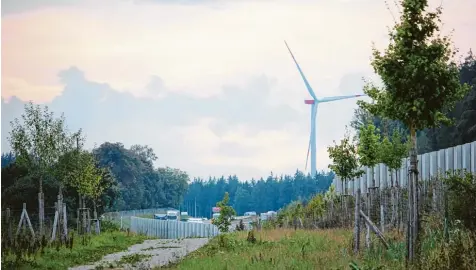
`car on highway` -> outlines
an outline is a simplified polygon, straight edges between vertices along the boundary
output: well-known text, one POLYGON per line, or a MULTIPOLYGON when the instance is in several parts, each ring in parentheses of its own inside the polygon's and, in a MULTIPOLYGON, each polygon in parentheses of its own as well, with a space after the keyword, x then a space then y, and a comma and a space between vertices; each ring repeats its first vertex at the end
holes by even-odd
POLYGON ((246 212, 245 211, 244 216, 257 216, 257 213, 255 211, 251 211, 250 212, 246 212))
POLYGON ((187 221, 187 222, 192 223, 204 223, 204 220, 201 218, 189 218, 187 221))
POLYGON ((154 214, 154 219, 165 220, 167 220, 167 215, 165 214, 154 214))

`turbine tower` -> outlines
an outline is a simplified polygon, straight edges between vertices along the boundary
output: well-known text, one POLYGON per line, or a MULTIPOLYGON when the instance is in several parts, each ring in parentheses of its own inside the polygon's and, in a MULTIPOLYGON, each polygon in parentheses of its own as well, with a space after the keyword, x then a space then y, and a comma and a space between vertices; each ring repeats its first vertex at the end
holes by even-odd
POLYGON ((360 94, 358 95, 340 96, 317 98, 312 88, 306 78, 294 56, 291 50, 286 41, 284 41, 288 50, 292 57, 301 76, 308 91, 312 98, 304 101, 304 103, 311 106, 311 125, 310 138, 308 150, 306 160, 306 170, 310 151, 311 155, 311 176, 315 176, 317 172, 316 167, 316 120, 318 105, 322 103, 340 100, 359 97, 367 95, 360 94))

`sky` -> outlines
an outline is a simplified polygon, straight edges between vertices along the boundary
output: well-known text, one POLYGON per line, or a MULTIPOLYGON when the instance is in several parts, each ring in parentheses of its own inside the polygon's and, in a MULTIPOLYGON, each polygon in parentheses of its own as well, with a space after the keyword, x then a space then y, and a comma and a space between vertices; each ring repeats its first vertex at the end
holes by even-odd
MULTIPOLYGON (((235 174, 242 179, 265 177, 272 171, 275 175, 295 173, 296 169, 304 170, 310 131, 310 107, 302 101, 310 98, 283 41, 287 41, 318 97, 358 94, 362 93, 363 78, 377 80, 370 66, 372 44, 381 49, 388 44, 387 29, 398 16, 399 9, 391 2, 389 11, 382 0, 220 0, 100 0, 3 0, 1 18, 2 41, 1 124, 2 152, 8 151, 9 121, 20 116, 27 101, 48 105, 57 114, 64 112, 70 130, 84 129, 88 149, 106 142, 121 142, 127 147, 136 144, 146 144, 153 148, 158 157, 157 166, 170 166, 187 171, 192 178, 235 174)), ((341 139, 356 107, 356 98, 320 105, 317 119, 317 169, 327 170, 330 161, 325 148, 341 139)), ((461 56, 476 45, 476 22, 474 0, 434 0, 429 3, 431 8, 444 4, 442 33, 451 34, 461 56)))

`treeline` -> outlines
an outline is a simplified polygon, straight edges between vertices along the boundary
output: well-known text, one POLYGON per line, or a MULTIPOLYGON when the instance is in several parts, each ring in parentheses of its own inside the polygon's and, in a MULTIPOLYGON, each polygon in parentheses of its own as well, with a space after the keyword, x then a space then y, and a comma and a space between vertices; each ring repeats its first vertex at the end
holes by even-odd
MULTIPOLYGON (((43 203, 47 216, 60 195, 72 215, 79 206, 78 195, 82 196, 86 202, 86 206, 92 209, 96 208, 98 212, 158 207, 178 207, 187 189, 188 175, 181 170, 170 168, 155 168, 152 161, 158 159, 152 149, 146 146, 134 145, 128 149, 121 143, 104 143, 91 151, 84 149, 84 136, 80 131, 72 133, 67 129, 64 116, 57 117, 46 107, 30 103, 25 106, 25 112, 20 119, 15 119, 12 123, 13 130, 9 135, 12 152, 2 154, 1 159, 2 208, 21 209, 23 203, 26 203, 30 215, 34 217, 39 215, 39 193, 43 193, 43 203)), ((36 224, 37 218, 31 220, 36 224)))
POLYGON ((186 172, 172 168, 155 168, 153 163, 157 158, 152 149, 147 146, 134 145, 127 150, 122 143, 111 143, 107 142, 92 151, 97 160, 100 167, 108 168, 116 180, 117 186, 115 189, 118 193, 114 200, 107 201, 107 211, 129 210, 138 209, 170 207, 178 207, 182 200, 184 195, 187 190, 189 178, 186 172))
POLYGON ((277 211, 294 200, 304 201, 308 200, 317 193, 322 193, 328 190, 334 177, 333 173, 320 172, 314 178, 299 171, 293 175, 284 175, 277 177, 272 174, 265 179, 240 181, 237 176, 232 176, 216 178, 215 177, 205 180, 198 178, 194 179, 189 185, 189 189, 181 206, 181 211, 187 211, 190 215, 202 217, 210 217, 212 213, 212 208, 222 199, 225 192, 229 192, 230 204, 236 211, 238 215, 243 215, 245 212, 252 211, 259 213, 270 211, 277 211))
MULTIPOLYGON (((461 83, 465 83, 470 85, 471 89, 462 100, 458 101, 451 110, 444 112, 448 117, 454 120, 453 125, 442 125, 436 128, 426 128, 417 132, 418 142, 418 153, 420 154, 439 150, 471 142, 476 141, 476 58, 470 50, 463 61, 459 66, 459 79, 461 83)), ((358 133, 363 125, 371 123, 379 130, 382 136, 391 134, 394 129, 399 130, 409 136, 409 130, 404 124, 396 120, 390 120, 371 114, 367 111, 359 107, 355 110, 354 117, 350 124, 353 129, 358 133)))

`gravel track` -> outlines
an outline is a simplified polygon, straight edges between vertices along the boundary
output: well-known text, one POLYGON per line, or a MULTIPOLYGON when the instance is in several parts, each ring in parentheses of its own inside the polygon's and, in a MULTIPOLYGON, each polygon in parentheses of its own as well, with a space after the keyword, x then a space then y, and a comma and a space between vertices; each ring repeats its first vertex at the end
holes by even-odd
POLYGON ((140 244, 133 245, 126 251, 111 254, 107 255, 100 261, 90 265, 86 265, 69 268, 71 270, 78 270, 101 269, 101 265, 105 269, 151 269, 158 266, 163 266, 181 259, 189 253, 192 252, 208 243, 209 239, 207 238, 193 238, 189 239, 165 239, 147 240, 140 244), (125 256, 125 258, 131 258, 131 255, 135 256, 134 262, 129 261, 121 263, 120 260, 125 256), (141 260, 138 262, 135 260, 141 260))

